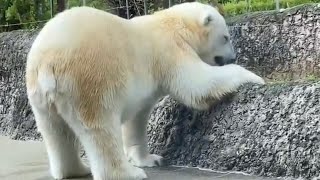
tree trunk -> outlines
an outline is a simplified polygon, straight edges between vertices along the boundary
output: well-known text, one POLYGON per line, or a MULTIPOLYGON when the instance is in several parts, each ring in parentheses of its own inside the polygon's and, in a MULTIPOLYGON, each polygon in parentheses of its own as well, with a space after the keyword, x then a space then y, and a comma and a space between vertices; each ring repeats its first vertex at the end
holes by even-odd
POLYGON ((65 0, 57 0, 57 11, 60 12, 64 11, 66 6, 65 0))

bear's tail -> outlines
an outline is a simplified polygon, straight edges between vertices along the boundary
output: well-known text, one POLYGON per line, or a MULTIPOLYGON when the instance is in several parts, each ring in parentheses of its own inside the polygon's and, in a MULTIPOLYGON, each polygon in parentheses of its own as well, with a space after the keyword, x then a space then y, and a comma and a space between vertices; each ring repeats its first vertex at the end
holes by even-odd
POLYGON ((47 101, 49 102, 53 102, 55 98, 55 95, 57 91, 57 82, 54 73, 54 68, 52 67, 42 67, 44 68, 40 68, 38 72, 38 83, 41 93, 42 94, 43 94, 47 97, 47 101))

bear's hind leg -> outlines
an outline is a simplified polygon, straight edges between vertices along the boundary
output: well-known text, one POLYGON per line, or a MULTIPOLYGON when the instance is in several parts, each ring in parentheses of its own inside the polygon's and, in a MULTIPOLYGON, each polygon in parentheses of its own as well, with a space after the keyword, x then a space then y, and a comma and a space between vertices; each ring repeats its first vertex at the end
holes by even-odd
POLYGON ((147 176, 143 169, 135 167, 128 162, 123 150, 123 146, 121 136, 121 126, 120 117, 117 115, 110 115, 106 114, 102 117, 103 119, 95 121, 100 123, 91 124, 90 127, 84 125, 79 121, 73 121, 71 125, 75 131, 79 133, 80 139, 86 151, 90 164, 93 177, 96 180, 141 180, 147 178, 147 176))
POLYGON ((130 162, 134 165, 138 167, 148 167, 161 166, 164 164, 163 157, 155 154, 150 154, 147 145, 147 135, 146 131, 148 122, 149 114, 153 106, 147 106, 136 115, 134 119, 130 119, 125 121, 122 125, 122 135, 124 143, 124 149, 127 156, 130 162))
POLYGON ((90 168, 85 166, 81 160, 79 152, 80 144, 77 138, 72 130, 68 126, 60 116, 54 111, 50 111, 38 109, 37 107, 33 107, 33 112, 37 123, 37 127, 43 138, 46 148, 49 160, 51 175, 56 179, 72 178, 77 177, 81 177, 86 176, 90 174, 90 168))

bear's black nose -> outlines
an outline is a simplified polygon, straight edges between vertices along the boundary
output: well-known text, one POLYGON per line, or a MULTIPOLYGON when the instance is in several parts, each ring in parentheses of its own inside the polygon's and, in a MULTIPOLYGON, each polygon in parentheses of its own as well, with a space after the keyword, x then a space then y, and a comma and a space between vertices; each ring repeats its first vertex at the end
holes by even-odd
POLYGON ((218 64, 219 66, 223 66, 225 64, 224 59, 222 56, 216 56, 214 59, 217 65, 218 64))

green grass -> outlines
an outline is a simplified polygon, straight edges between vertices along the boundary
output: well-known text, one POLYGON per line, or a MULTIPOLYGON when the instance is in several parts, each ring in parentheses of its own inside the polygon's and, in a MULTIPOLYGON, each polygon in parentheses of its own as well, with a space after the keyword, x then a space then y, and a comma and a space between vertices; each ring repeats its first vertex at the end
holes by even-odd
MULTIPOLYGON (((249 6, 245 0, 241 0, 238 2, 228 2, 224 4, 224 8, 227 15, 228 16, 234 16, 244 14, 248 12, 267 11, 276 9, 276 5, 274 0, 251 0, 251 2, 249 6)), ((320 3, 320 0, 280 0, 280 8, 288 8, 293 7, 299 5, 311 3, 320 3)))

